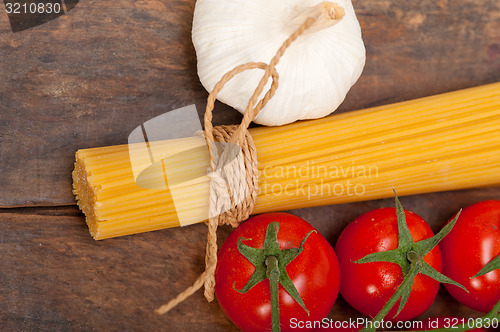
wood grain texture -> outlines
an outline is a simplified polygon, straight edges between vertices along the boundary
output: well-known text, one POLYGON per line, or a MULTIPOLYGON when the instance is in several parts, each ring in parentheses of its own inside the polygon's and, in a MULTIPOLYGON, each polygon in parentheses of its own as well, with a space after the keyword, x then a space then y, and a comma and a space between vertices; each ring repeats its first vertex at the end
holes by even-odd
MULTIPOLYGON (((0 77, 0 207, 73 204, 70 175, 76 149, 126 143, 128 134, 141 123, 168 111, 195 103, 201 115, 207 93, 198 81, 195 52, 190 37, 194 0, 98 1, 82 0, 74 9, 59 18, 29 30, 12 34, 6 17, 0 19, 0 55, 2 62, 0 77)), ((351 91, 339 111, 345 111, 444 92, 500 80, 500 4, 497 0, 425 1, 358 0, 354 2, 362 28, 367 50, 367 65, 361 78, 351 91)), ((215 111, 215 124, 236 123, 241 119, 240 114, 219 102, 215 111)))
MULTIPOLYGON (((23 206, 15 209, 0 209, 0 324, 2 331, 27 330, 54 331, 82 330, 89 331, 237 331, 215 303, 208 304, 200 291, 167 316, 157 317, 152 311, 192 283, 203 269, 206 230, 203 224, 96 242, 91 239, 82 216, 75 207, 33 207, 74 204, 71 188, 71 175, 76 149, 126 143, 128 134, 138 125, 164 112, 195 103, 201 115, 207 93, 198 81, 195 54, 190 37, 194 0, 97 1, 81 0, 71 12, 45 24, 23 32, 11 33, 5 14, 0 16, 0 207, 23 206)), ((432 1, 354 0, 367 49, 367 64, 362 76, 338 111, 341 112, 444 92, 500 80, 500 3, 496 0, 438 0, 432 1)), ((461 207, 486 199, 500 199, 500 187, 402 197, 404 206, 426 218, 435 231, 461 207)), ((290 211, 309 221, 333 244, 343 228, 358 215, 375 208, 394 205, 390 199, 290 211)), ((436 302, 421 318, 451 314, 468 317, 479 315, 454 302, 442 288, 436 302)), ((237 123, 242 116, 218 102, 214 115, 216 124, 237 123)), ((359 317, 340 297, 329 317, 338 320, 359 317)), ((221 243, 229 233, 230 229, 222 228, 219 233, 221 243)))
MULTIPOLYGON (((206 227, 200 224, 182 228, 164 230, 97 242, 91 239, 81 216, 75 207, 0 209, 0 300, 2 304, 0 311, 0 325, 3 331, 34 330, 45 331, 65 331, 69 330, 104 331, 237 331, 236 327, 227 319, 216 302, 207 303, 201 290, 165 316, 158 316, 153 313, 154 309, 173 297, 192 283, 203 269, 206 227)), ((403 205, 427 219, 435 230, 442 226, 459 208, 473 202, 498 197, 498 191, 493 189, 421 195, 401 198, 403 205)), ((393 199, 387 199, 354 204, 296 210, 291 212, 310 221, 333 246, 341 231, 352 219, 362 213, 378 207, 393 206, 393 199)), ((481 315, 455 302, 442 288, 436 301, 430 309, 417 319, 425 319, 440 315, 456 315, 466 317, 476 317, 481 315)), ((362 316, 339 298, 328 317, 334 320, 345 320, 362 316)), ((231 231, 230 227, 222 227, 219 231, 219 243, 223 241, 231 231)))
MULTIPOLYGON (((71 192, 71 174, 75 152, 80 148, 125 143, 130 132, 143 122, 173 109, 196 103, 201 110, 207 94, 197 79, 195 54, 190 38, 194 1, 82 1, 69 13, 44 25, 18 33, 11 33, 5 23, 0 31, 2 67, 0 74, 0 142, 0 206, 52 205, 75 204, 71 192)), ((228 113, 221 117, 235 123, 241 117, 223 107, 228 113)))

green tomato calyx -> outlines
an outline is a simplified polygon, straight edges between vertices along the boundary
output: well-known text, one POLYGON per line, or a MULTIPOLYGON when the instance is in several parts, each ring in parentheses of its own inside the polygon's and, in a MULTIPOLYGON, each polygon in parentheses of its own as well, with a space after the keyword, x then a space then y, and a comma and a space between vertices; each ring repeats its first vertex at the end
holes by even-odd
POLYGON ((482 268, 477 274, 470 278, 471 279, 484 275, 495 270, 500 269, 500 255, 493 259, 482 268))
POLYGON ((378 321, 382 320, 396 303, 400 299, 399 307, 396 316, 400 313, 406 304, 410 295, 414 279, 419 274, 426 275, 439 282, 453 284, 467 291, 465 287, 451 279, 440 273, 422 259, 452 230, 460 214, 460 210, 453 220, 445 226, 435 235, 429 238, 414 243, 407 224, 404 210, 399 200, 395 190, 394 190, 398 228, 398 247, 393 250, 373 253, 369 254, 353 262, 361 264, 375 262, 391 262, 400 266, 403 274, 403 281, 394 294, 373 320, 378 321))
POLYGON ((295 286, 289 276, 286 270, 287 265, 295 259, 303 250, 303 246, 307 239, 316 230, 311 230, 302 240, 299 248, 280 249, 277 237, 279 226, 279 222, 271 222, 267 227, 264 243, 262 249, 254 248, 244 244, 243 241, 248 240, 244 238, 239 238, 237 242, 238 251, 255 266, 255 270, 251 277, 243 288, 239 290, 235 288, 235 282, 232 288, 241 293, 245 293, 265 279, 269 279, 270 283, 271 298, 272 316, 272 331, 280 331, 279 312, 279 298, 278 285, 280 284, 297 303, 309 314, 307 309, 295 286))

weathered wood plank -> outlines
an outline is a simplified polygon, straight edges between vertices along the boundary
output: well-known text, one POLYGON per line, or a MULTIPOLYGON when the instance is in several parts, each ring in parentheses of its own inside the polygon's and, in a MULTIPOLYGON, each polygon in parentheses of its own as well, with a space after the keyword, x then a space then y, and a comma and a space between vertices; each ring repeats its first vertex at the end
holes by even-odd
MULTIPOLYGON (((4 331, 25 330, 60 331, 64 330, 139 331, 238 331, 224 315, 217 303, 207 303, 201 290, 166 316, 156 316, 152 311, 191 284, 203 269, 206 227, 200 224, 182 228, 164 230, 97 242, 91 239, 82 217, 75 206, 55 208, 0 209, 0 299, 2 306, 0 313, 0 325, 4 331)), ((423 195, 401 198, 404 206, 426 218, 436 231, 460 208, 478 201, 500 197, 498 189, 477 190, 423 195)), ((375 208, 394 205, 392 199, 291 211, 311 222, 333 245, 341 231, 352 219, 362 213, 375 208)), ((475 317, 479 315, 454 301, 442 288, 439 296, 431 308, 420 319, 444 315, 475 317)), ((339 297, 328 318, 336 320, 346 320, 361 316, 339 297)), ((221 244, 232 229, 223 227, 218 231, 221 244)))
MULTIPOLYGON (((12 33, 5 24, 0 32, 3 41, 0 45, 2 68, 0 75, 0 170, 0 206, 45 205, 73 204, 70 175, 76 150, 84 147, 110 145, 126 142, 128 134, 138 125, 155 116, 176 108, 195 103, 201 106, 206 93, 197 80, 194 50, 189 37, 194 1, 121 1, 118 5, 113 1, 81 1, 71 12, 46 24, 22 32, 12 33)), ((229 111, 228 119, 237 121, 239 117, 229 111)))
MULTIPOLYGON (((76 149, 126 143, 128 134, 141 123, 167 111, 195 103, 202 112, 207 94, 199 82, 196 73, 196 59, 190 36, 194 0, 102 1, 82 0, 68 13, 43 25, 17 33, 11 33, 7 17, 0 12, 0 56, 2 63, 0 74, 0 207, 73 204, 70 175, 76 149)), ((339 111, 345 111, 448 91, 500 80, 500 3, 495 0, 463 0, 460 4, 447 0, 432 1, 354 0, 367 48, 367 65, 363 75, 350 93, 339 111)), ((215 112, 215 123, 236 123, 240 118, 238 113, 219 103, 215 112)))
POLYGON ((205 325, 213 331, 231 330, 231 325, 215 303, 208 306, 199 296, 187 300, 186 306, 166 318, 154 315, 153 310, 195 278, 202 269, 203 255, 200 251, 205 234, 204 226, 180 229, 176 232, 156 232, 104 242, 96 242, 89 237, 86 227, 79 216, 48 216, 33 209, 31 213, 17 212, 0 213, 0 295, 2 306, 0 313, 0 324, 5 331, 26 330, 58 331, 65 330, 85 330, 116 331, 120 330, 149 331, 169 330, 184 331, 193 329, 204 330, 205 325), (181 250, 184 256, 177 256, 181 250))

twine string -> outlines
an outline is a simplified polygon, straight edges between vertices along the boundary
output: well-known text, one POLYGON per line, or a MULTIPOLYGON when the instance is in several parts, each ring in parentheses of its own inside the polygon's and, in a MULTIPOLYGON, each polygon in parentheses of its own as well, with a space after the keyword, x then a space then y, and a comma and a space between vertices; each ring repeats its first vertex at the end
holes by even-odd
POLYGON ((193 284, 168 303, 155 310, 159 314, 164 314, 193 294, 203 286, 205 287, 205 296, 209 302, 214 299, 215 273, 217 262, 217 226, 229 224, 235 227, 250 216, 257 197, 258 181, 257 156, 255 146, 248 130, 250 124, 273 96, 278 88, 279 77, 276 67, 282 57, 293 42, 316 22, 318 18, 308 17, 300 27, 286 39, 268 64, 261 62, 250 62, 236 67, 222 76, 208 96, 204 119, 205 130, 204 135, 208 148, 210 160, 210 194, 207 242, 205 261, 206 266, 204 271, 193 284), (241 122, 238 126, 224 126, 214 127, 212 123, 214 105, 218 94, 233 77, 240 73, 252 69, 260 69, 265 71, 260 81, 248 103, 241 122), (270 78, 272 78, 271 86, 259 102, 258 99, 270 78), (221 152, 219 152, 215 142, 226 142, 221 152))

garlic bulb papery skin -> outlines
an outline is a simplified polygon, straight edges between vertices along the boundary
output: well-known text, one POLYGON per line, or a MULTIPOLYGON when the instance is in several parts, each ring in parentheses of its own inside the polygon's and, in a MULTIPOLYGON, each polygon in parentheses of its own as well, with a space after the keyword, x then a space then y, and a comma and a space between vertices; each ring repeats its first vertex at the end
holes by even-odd
MULTIPOLYGON (((343 101, 348 91, 360 76, 365 63, 365 48, 362 40, 361 29, 350 0, 337 0, 330 2, 318 0, 198 0, 195 7, 192 32, 192 37, 198 60, 198 74, 201 82, 207 90, 211 91, 224 74, 239 65, 250 62, 269 62, 283 43, 305 20, 308 16, 326 3, 342 7, 345 15, 328 26, 313 26, 289 46, 276 68, 279 74, 279 86, 274 96, 255 118, 254 122, 265 125, 282 125, 301 119, 313 119, 323 117, 334 111, 343 101)), ((258 69, 253 69, 239 74, 226 84, 216 98, 243 113, 264 72, 258 69)), ((271 83, 270 79, 259 98, 263 97, 271 83)), ((318 24, 323 24, 324 19, 317 19, 318 24)))

